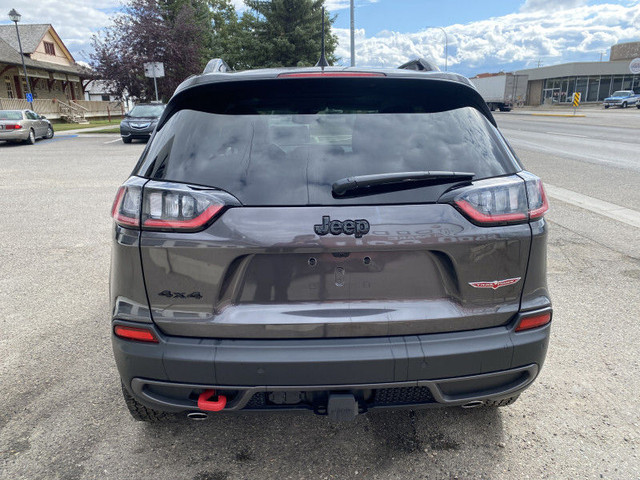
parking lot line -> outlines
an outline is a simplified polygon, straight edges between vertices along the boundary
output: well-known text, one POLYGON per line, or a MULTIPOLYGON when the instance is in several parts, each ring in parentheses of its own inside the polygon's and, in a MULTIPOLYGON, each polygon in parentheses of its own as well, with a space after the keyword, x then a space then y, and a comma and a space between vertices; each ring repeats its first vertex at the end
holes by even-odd
POLYGON ((558 135, 563 136, 567 136, 583 138, 589 138, 585 135, 574 134, 555 132, 544 132, 547 134, 558 135))
POLYGON ((556 199, 610 218, 628 225, 640 228, 640 212, 636 210, 630 209, 585 195, 566 189, 545 183, 545 189, 547 194, 551 197, 556 199))
POLYGON ((117 138, 117 139, 105 142, 103 142, 103 144, 107 144, 114 143, 122 140, 120 139, 122 138, 117 138))

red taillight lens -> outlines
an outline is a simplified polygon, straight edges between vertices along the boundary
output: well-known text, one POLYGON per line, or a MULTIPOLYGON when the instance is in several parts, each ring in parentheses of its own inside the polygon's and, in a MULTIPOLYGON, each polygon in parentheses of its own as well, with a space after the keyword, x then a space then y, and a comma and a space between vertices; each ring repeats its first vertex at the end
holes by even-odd
POLYGON ((125 186, 120 187, 116 195, 112 208, 111 214, 118 225, 125 227, 139 227, 141 188, 136 186, 125 186))
POLYGON ((515 330, 517 332, 528 330, 536 328, 543 326, 547 324, 551 321, 551 312, 546 312, 542 313, 529 316, 523 316, 515 330))
POLYGON ((159 343, 159 341, 153 332, 153 331, 147 328, 141 328, 118 325, 117 324, 114 328, 115 335, 121 338, 125 339, 138 341, 152 343, 159 343))
POLYGON ((285 73, 278 75, 278 78, 313 78, 348 77, 383 77, 387 76, 383 73, 367 72, 347 72, 341 71, 339 72, 311 72, 289 73, 285 73))
POLYGON ((195 231, 203 229, 217 216, 221 213, 225 206, 223 201, 207 193, 196 191, 183 186, 176 186, 176 188, 167 188, 145 187, 144 198, 142 210, 142 230, 178 231, 195 231))
POLYGON ((466 188, 453 198, 453 204, 473 222, 482 226, 502 225, 526 222, 530 219, 540 218, 548 209, 548 205, 541 181, 538 177, 527 172, 523 172, 516 176, 490 179, 474 182, 472 187, 466 188))
MULTIPOLYGON (((180 184, 165 182, 146 181, 142 179, 134 178, 118 189, 111 213, 117 224, 123 227, 134 228, 139 228, 143 230, 196 232, 205 228, 220 215, 228 204, 226 199, 231 196, 222 192, 180 184), (143 190, 141 185, 146 182, 143 190)), ((235 205, 234 198, 229 205, 235 205)))
POLYGON ((5 124, 4 127, 5 130, 15 130, 20 129, 23 127, 19 124, 5 124))

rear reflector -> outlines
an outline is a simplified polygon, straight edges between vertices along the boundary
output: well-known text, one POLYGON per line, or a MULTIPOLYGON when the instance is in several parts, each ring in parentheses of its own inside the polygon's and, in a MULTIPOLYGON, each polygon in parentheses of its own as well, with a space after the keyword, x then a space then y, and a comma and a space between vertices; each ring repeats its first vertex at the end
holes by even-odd
POLYGON ((551 312, 544 312, 544 313, 522 318, 514 331, 518 332, 531 329, 536 328, 543 326, 547 324, 551 321, 551 312))
POLYGON ((116 325, 114 328, 115 335, 121 338, 138 341, 145 342, 156 343, 160 343, 155 335, 150 329, 145 328, 127 327, 129 326, 116 325))
POLYGON ((386 77, 385 73, 361 72, 308 72, 304 73, 285 73, 278 75, 278 78, 315 78, 342 77, 386 77))

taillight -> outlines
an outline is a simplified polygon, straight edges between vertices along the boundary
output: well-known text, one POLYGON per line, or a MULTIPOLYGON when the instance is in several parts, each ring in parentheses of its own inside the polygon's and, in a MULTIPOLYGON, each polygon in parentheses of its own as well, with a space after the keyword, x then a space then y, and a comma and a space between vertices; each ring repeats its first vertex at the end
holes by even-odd
POLYGON ((175 231, 195 231, 203 229, 219 215, 225 207, 225 203, 215 196, 181 187, 174 188, 145 187, 142 211, 142 230, 175 231))
POLYGON ((124 227, 139 227, 141 196, 141 187, 125 185, 119 188, 114 201, 111 214, 117 224, 124 227))
POLYGON ((21 129, 22 127, 22 125, 18 124, 5 124, 4 127, 5 130, 14 130, 21 129))
POLYGON ((550 323, 552 315, 550 311, 546 311, 541 313, 533 314, 526 316, 523 315, 518 324, 515 330, 517 332, 528 330, 540 327, 550 323))
POLYGON ((541 180, 528 172, 523 172, 518 176, 504 177, 478 181, 474 182, 472 186, 465 188, 452 198, 452 202, 459 210, 475 223, 483 226, 502 225, 520 223, 533 219, 540 218, 548 209, 548 205, 541 180))
POLYGON ((112 208, 112 216, 117 224, 124 227, 155 231, 172 231, 195 232, 203 229, 218 217, 227 206, 239 205, 238 201, 228 194, 217 190, 166 182, 149 181, 137 177, 133 177, 118 189, 112 208))
POLYGON ((114 328, 114 334, 120 338, 144 342, 153 343, 159 343, 158 339, 152 330, 148 328, 129 327, 129 326, 116 325, 114 328))

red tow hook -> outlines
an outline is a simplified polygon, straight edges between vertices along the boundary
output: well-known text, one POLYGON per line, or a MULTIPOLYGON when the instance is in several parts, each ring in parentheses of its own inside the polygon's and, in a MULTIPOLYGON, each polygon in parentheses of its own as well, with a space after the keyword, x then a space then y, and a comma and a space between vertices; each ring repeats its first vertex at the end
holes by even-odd
POLYGON ((197 405, 198 403, 198 408, 205 411, 216 412, 223 410, 225 408, 227 400, 224 395, 218 395, 217 400, 213 401, 209 400, 215 395, 215 389, 208 389, 199 395, 197 405))

